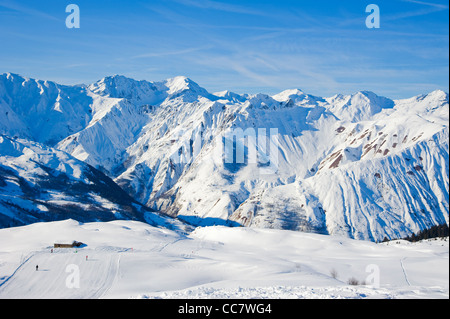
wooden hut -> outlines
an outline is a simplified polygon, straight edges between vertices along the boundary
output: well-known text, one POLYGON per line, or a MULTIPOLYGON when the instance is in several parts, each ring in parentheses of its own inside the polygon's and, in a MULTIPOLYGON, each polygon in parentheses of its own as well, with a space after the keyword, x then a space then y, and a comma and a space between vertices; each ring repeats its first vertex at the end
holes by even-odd
POLYGON ((56 243, 54 243, 54 248, 70 248, 79 247, 84 244, 83 243, 75 241, 74 241, 71 243, 69 243, 65 241, 60 241, 56 243))

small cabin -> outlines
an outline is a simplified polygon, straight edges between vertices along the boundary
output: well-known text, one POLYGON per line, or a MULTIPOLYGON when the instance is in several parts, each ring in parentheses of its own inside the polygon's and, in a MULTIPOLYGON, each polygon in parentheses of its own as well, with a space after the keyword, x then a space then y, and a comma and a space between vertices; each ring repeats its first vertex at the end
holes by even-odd
POLYGON ((83 243, 75 241, 71 242, 73 243, 69 243, 61 241, 57 243, 54 243, 54 248, 70 248, 79 247, 83 245, 83 243))

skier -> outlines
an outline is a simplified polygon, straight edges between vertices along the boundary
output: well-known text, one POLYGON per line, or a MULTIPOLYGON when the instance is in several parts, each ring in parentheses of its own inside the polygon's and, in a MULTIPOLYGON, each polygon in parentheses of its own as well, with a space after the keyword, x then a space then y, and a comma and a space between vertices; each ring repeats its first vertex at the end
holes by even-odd
POLYGON ((38 271, 38 265, 36 265, 36 271, 38 271))

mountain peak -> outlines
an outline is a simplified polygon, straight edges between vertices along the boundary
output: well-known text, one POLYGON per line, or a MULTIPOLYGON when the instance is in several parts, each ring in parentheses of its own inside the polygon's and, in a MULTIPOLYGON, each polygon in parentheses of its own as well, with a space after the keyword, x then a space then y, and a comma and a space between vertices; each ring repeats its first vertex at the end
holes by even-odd
MULTIPOLYGON (((34 81, 35 80, 22 76, 19 74, 8 72, 7 72, 0 75, 0 78, 2 78, 6 81, 8 81, 12 83, 16 83, 20 82, 21 83, 26 82, 32 80, 34 81)), ((36 82, 38 82, 37 80, 36 82)))
POLYGON ((243 94, 243 95, 227 90, 223 91, 222 91, 214 93, 213 95, 222 99, 228 100, 232 102, 243 102, 247 100, 248 96, 247 94, 243 94))
POLYGON ((174 95, 185 91, 192 91, 199 94, 200 95, 204 95, 206 96, 210 94, 203 88, 201 87, 196 83, 189 78, 185 76, 176 76, 176 77, 168 79, 164 82, 165 86, 168 88, 168 92, 166 92, 170 95, 174 95))
POLYGON ((288 101, 290 99, 295 99, 300 96, 305 96, 305 93, 299 89, 287 89, 289 90, 285 90, 271 97, 274 99, 280 102, 284 101, 288 101))
POLYGON ((158 102, 162 97, 162 91, 160 87, 154 83, 143 80, 135 80, 122 75, 108 76, 88 86, 88 89, 92 92, 99 95, 115 98, 124 98, 135 102, 139 104, 153 104, 158 102))
POLYGON ((329 109, 337 116, 341 119, 343 119, 355 122, 371 119, 375 114, 379 113, 384 109, 390 109, 394 107, 395 103, 393 100, 376 94, 370 91, 361 91, 348 95, 338 94, 326 100, 329 105, 329 109))
POLYGON ((169 96, 175 96, 187 92, 193 93, 197 96, 198 95, 207 97, 211 96, 206 90, 187 77, 183 76, 178 76, 159 82, 151 82, 144 80, 135 80, 122 75, 116 75, 108 76, 88 86, 90 91, 99 95, 115 98, 124 98, 138 103, 139 104, 157 104, 169 96))
POLYGON ((116 74, 111 76, 107 76, 96 82, 90 85, 90 87, 102 87, 106 89, 117 88, 118 86, 131 85, 137 81, 131 78, 125 77, 127 76, 121 75, 116 74))
POLYGON ((395 103, 394 102, 394 101, 390 99, 383 96, 380 96, 375 93, 371 91, 360 91, 352 95, 351 99, 357 101, 361 99, 361 98, 365 100, 371 107, 376 109, 393 108, 395 103))
POLYGON ((448 100, 449 98, 449 97, 448 93, 442 90, 438 89, 433 91, 428 94, 427 93, 427 97, 430 97, 443 100, 448 100))

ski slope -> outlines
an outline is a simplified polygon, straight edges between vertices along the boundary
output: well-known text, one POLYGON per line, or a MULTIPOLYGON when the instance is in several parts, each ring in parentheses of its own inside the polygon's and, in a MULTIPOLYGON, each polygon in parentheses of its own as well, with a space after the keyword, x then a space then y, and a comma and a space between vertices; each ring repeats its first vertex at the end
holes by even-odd
POLYGON ((85 261, 85 255, 91 253, 87 250, 77 253, 62 251, 57 251, 53 253, 46 251, 42 251, 34 253, 27 258, 17 269, 14 273, 2 286, 2 296, 14 296, 17 290, 21 291, 20 298, 86 298, 94 299, 103 296, 112 285, 117 277, 119 266, 120 254, 102 253, 96 254, 96 258, 85 261), (67 279, 73 273, 73 269, 68 265, 77 265, 82 276, 80 279, 83 283, 79 288, 75 287, 69 289, 66 284, 67 279), (35 265, 39 265, 38 271, 35 270, 35 265))
POLYGON ((0 249, 0 299, 17 298, 39 299, 62 298, 255 298, 441 298, 449 298, 448 240, 436 240, 413 243, 402 241, 379 244, 340 237, 281 230, 242 228, 229 228, 221 226, 198 228, 187 235, 135 221, 120 221, 89 223, 85 224, 70 220, 55 222, 40 223, 12 228, 0 229, 0 242, 5 243, 0 249), (53 248, 53 242, 77 240, 87 244, 80 248, 53 248), (347 283, 351 277, 365 284, 353 285, 347 283), (78 288, 76 282, 73 269, 78 269, 78 288), (371 279, 378 272, 379 285, 371 279))

